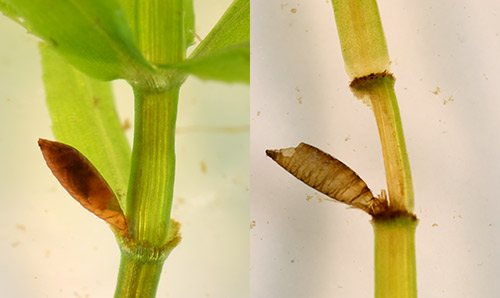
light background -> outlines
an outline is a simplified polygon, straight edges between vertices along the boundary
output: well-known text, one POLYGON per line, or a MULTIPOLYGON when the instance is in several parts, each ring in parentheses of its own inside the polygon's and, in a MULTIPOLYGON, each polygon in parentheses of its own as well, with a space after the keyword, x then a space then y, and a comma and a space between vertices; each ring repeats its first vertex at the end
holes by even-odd
MULTIPOLYGON (((276 1, 252 0, 251 137, 251 219, 254 225, 251 231, 251 297, 265 298, 284 297, 373 297, 373 235, 368 216, 361 211, 349 209, 345 205, 322 201, 325 197, 294 178, 266 156, 264 150, 296 146, 303 141, 318 147, 343 161, 358 173, 375 193, 386 187, 379 139, 372 111, 351 94, 341 55, 331 2, 327 0, 309 1, 276 1)), ((500 3, 496 1, 406 1, 386 0, 378 2, 389 49, 411 165, 415 190, 415 211, 420 220, 416 234, 417 273, 419 297, 498 297, 500 268, 500 224, 497 186, 500 180, 499 128, 500 36, 500 3)))
MULTIPOLYGON (((63 190, 47 168, 37 145, 38 137, 53 139, 47 110, 44 103, 44 93, 41 77, 40 59, 37 50, 37 39, 29 35, 18 25, 0 14, 0 164, 0 288, 2 297, 113 297, 119 263, 119 251, 113 235, 106 225, 84 209, 63 190)), ((158 297, 248 297, 249 289, 249 125, 248 86, 236 84, 231 85, 188 79, 181 92, 179 107, 177 141, 177 168, 174 199, 173 217, 182 223, 181 231, 183 240, 166 261, 158 291, 158 297), (202 172, 202 164, 206 165, 206 172, 202 172)), ((198 35, 204 37, 229 5, 231 0, 195 1, 198 35)), ((133 123, 133 102, 131 90, 122 80, 114 83, 119 114, 133 123)), ((127 134, 131 141, 132 131, 128 129, 127 134)))

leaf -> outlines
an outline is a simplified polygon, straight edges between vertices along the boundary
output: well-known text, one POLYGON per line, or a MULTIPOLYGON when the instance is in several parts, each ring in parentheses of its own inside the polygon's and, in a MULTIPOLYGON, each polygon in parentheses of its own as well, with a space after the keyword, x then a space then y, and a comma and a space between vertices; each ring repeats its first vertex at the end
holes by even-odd
POLYGON ((202 79, 218 80, 228 82, 237 82, 250 83, 250 2, 247 0, 235 0, 227 10, 219 21, 203 41, 198 46, 190 56, 190 58, 180 63, 158 66, 164 69, 177 69, 182 72, 195 75, 202 79))
POLYGON ((23 25, 31 32, 47 42, 77 68, 88 75, 104 80, 123 78, 133 82, 140 76, 154 71, 142 56, 135 45, 123 12, 117 0, 3 0, 9 9, 17 14, 10 14, 11 17, 16 15, 24 20, 23 25))
POLYGON ((39 139, 38 143, 48 166, 61 184, 69 193, 75 199, 84 207, 123 233, 126 233, 128 229, 126 219, 113 192, 106 182, 89 160, 73 147, 64 144, 43 139, 39 139))
POLYGON ((164 247, 164 249, 165 253, 170 254, 170 253, 180 242, 182 238, 180 233, 180 229, 181 225, 180 223, 171 218, 170 219, 169 228, 168 232, 167 241, 164 247))
POLYGON ((232 46, 246 42, 249 42, 250 38, 250 0, 235 0, 221 18, 204 40, 200 43, 190 56, 190 58, 198 57, 206 55, 209 53, 223 48, 232 46))
POLYGON ((4 1, 5 0, 0 0, 0 11, 6 16, 10 18, 19 23, 20 23, 19 19, 19 15, 17 11, 9 4, 4 1))
POLYGON ((250 83, 250 45, 248 41, 237 45, 217 50, 201 57, 185 60, 181 63, 163 66, 160 66, 165 69, 177 69, 187 73, 192 74, 202 79, 208 79, 229 82, 237 82, 250 83))
POLYGON ((267 150, 266 154, 297 178, 301 180, 306 184, 334 199, 352 206, 363 210, 372 215, 380 213, 387 210, 387 200, 384 195, 379 198, 375 198, 365 182, 352 170, 342 162, 328 154, 308 144, 302 143, 297 147, 278 150, 267 150))
POLYGON ((24 19, 20 17, 19 13, 9 4, 4 1, 5 0, 0 0, 0 10, 3 14, 27 29, 28 31, 32 31, 31 29, 24 19))
POLYGON ((41 44, 40 49, 42 57, 43 77, 45 85, 47 105, 52 119, 52 128, 57 140, 73 146, 88 158, 102 175, 118 197, 121 207, 125 210, 125 202, 128 183, 131 154, 130 148, 115 110, 110 83, 99 81, 86 76, 67 63, 46 44, 41 44))
POLYGON ((195 18, 193 4, 193 0, 184 0, 184 28, 185 38, 186 48, 187 48, 192 45, 193 45, 194 41, 195 34, 195 18))

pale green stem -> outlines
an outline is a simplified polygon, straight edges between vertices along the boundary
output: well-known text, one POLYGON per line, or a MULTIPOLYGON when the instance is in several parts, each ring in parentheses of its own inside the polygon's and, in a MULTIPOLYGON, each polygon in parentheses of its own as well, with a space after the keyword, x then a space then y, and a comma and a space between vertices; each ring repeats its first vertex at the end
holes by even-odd
POLYGON ((351 80, 368 75, 372 73, 380 73, 389 70, 390 62, 385 38, 376 0, 333 0, 332 2, 343 56, 346 70, 351 80))
POLYGON ((178 62, 185 58, 184 10, 183 5, 184 0, 122 0, 129 9, 126 9, 131 27, 136 43, 146 59, 152 63, 157 65, 168 64, 178 62))
MULTIPOLYGON (((115 293, 115 298, 155 298, 156 291, 161 274, 163 263, 172 250, 178 243, 181 238, 175 237, 170 239, 168 244, 162 247, 153 247, 149 246, 145 243, 139 243, 127 238, 118 238, 121 251, 121 257, 118 281, 115 293)), ((176 234, 178 230, 178 226, 171 231, 176 234)))
POLYGON ((417 298, 416 277, 415 240, 416 218, 412 214, 414 207, 413 187, 410 168, 396 96, 394 90, 394 78, 389 72, 390 62, 377 4, 375 0, 332 0, 343 55, 347 72, 352 81, 351 88, 356 96, 364 100, 368 99, 373 108, 381 140, 390 205, 389 210, 375 217, 372 222, 374 227, 375 239, 375 298, 417 298))
POLYGON ((164 260, 146 261, 136 256, 130 256, 122 253, 119 272, 117 287, 114 298, 155 298, 157 288, 161 273, 164 260))
POLYGON ((131 173, 127 198, 126 216, 129 224, 129 233, 125 239, 119 239, 122 255, 118 280, 115 297, 154 297, 164 261, 173 246, 168 246, 170 217, 175 173, 175 128, 179 87, 157 93, 150 90, 136 90, 134 146, 133 144, 131 173))
MULTIPOLYGON (((150 298, 154 297, 164 261, 169 252, 177 244, 178 238, 174 243, 166 244, 170 240, 168 235, 174 183, 175 167, 175 129, 179 89, 179 78, 175 79, 172 73, 164 73, 153 81, 141 81, 131 82, 134 87, 135 103, 135 116, 134 139, 127 202, 126 215, 130 230, 126 237, 118 239, 122 254, 119 275, 115 297, 139 297, 150 298)), ((120 0, 126 14, 136 43, 146 59, 153 64, 168 64, 180 61, 185 57, 185 45, 183 0, 120 0)))
POLYGON ((131 172, 127 201, 126 215, 129 222, 129 237, 139 243, 145 242, 158 248, 166 244, 172 200, 175 170, 175 127, 177 111, 178 88, 158 93, 139 90, 135 92, 136 101, 135 108, 135 125, 131 172))
POLYGON ((417 221, 412 215, 392 218, 374 218, 372 221, 375 237, 375 298, 417 298, 415 248, 415 230, 417 225, 417 221))

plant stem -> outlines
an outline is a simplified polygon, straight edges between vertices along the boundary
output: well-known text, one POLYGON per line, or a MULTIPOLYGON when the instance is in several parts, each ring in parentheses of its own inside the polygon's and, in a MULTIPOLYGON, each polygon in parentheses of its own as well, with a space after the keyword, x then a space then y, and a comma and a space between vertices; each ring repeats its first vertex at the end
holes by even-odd
POLYGON ((382 73, 381 75, 373 75, 372 78, 357 83, 354 80, 351 86, 356 96, 360 98, 368 97, 373 108, 381 140, 390 205, 390 210, 394 211, 413 212, 414 204, 414 200, 413 187, 409 162, 399 110, 396 95, 394 89, 394 79, 391 75, 382 73))
POLYGON ((413 214, 414 204, 413 188, 409 163, 397 101, 394 89, 394 77, 389 72, 390 62, 387 47, 376 0, 332 0, 343 55, 347 72, 352 81, 350 87, 356 96, 364 100, 368 98, 373 108, 378 128, 382 146, 389 198, 389 210, 375 217, 372 221, 375 235, 375 297, 380 298, 417 298, 416 275, 415 242, 414 238, 417 221, 413 214))
POLYGON ((390 62, 377 4, 375 0, 333 0, 333 6, 346 69, 352 80, 351 87, 358 98, 368 97, 373 105, 381 140, 387 179, 387 184, 391 210, 398 211, 412 212, 414 203, 411 174, 397 101, 394 90, 394 78, 389 73, 390 62))
POLYGON ((175 127, 177 111, 177 105, 179 88, 176 88, 157 93, 148 91, 136 90, 134 142, 132 156, 131 177, 129 183, 126 214, 130 228, 130 237, 139 243, 146 242, 156 247, 164 246, 167 240, 175 171, 175 127))
POLYGON ((157 287, 160 277, 164 259, 152 260, 144 260, 134 255, 134 256, 122 253, 120 264, 119 275, 115 294, 115 298, 155 298, 157 287))
POLYGON ((146 59, 153 64, 168 64, 178 62, 184 59, 186 50, 184 29, 184 13, 183 0, 122 0, 125 4, 131 29, 135 38, 136 43, 146 59))
POLYGON ((373 73, 380 73, 389 70, 390 62, 385 38, 376 0, 332 0, 334 10, 335 18, 344 60, 347 73, 352 80, 373 73))
POLYGON ((180 242, 180 237, 178 233, 179 224, 172 220, 168 243, 160 248, 149 246, 145 243, 138 243, 131 239, 127 238, 117 237, 121 251, 121 259, 118 280, 114 298, 155 298, 156 291, 161 274, 163 263, 172 250, 180 242))
POLYGON ((118 238, 122 254, 119 275, 115 297, 154 297, 164 261, 177 242, 169 244, 172 239, 169 230, 175 170, 175 128, 179 87, 157 92, 149 90, 135 90, 135 128, 131 170, 127 200, 126 216, 129 224, 129 232, 126 238, 118 238))
POLYGON ((402 298, 417 298, 415 254, 415 230, 417 225, 417 221, 412 215, 392 218, 374 218, 372 221, 375 237, 375 298, 391 298, 395 297, 402 298))
MULTIPOLYGON (((179 238, 172 239, 169 230, 175 171, 175 129, 180 81, 174 74, 166 72, 152 81, 143 81, 131 82, 134 87, 135 103, 135 116, 134 139, 127 202, 126 215, 129 226, 128 236, 118 238, 122 255, 115 297, 155 297, 156 290, 164 261, 169 253, 178 242, 179 238)), ((153 64, 168 64, 180 61, 185 57, 186 45, 185 41, 183 0, 121 0, 129 22, 136 43, 146 59, 153 64)))

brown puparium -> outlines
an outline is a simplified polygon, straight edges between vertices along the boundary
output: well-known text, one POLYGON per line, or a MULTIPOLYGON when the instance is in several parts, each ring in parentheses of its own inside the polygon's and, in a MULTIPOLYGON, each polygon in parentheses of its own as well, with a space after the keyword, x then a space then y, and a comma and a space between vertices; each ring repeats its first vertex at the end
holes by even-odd
POLYGON ((387 197, 383 195, 375 197, 364 181, 351 169, 339 160, 315 147, 301 142, 296 148, 288 148, 277 150, 267 150, 266 154, 286 170, 309 186, 326 195, 336 200, 365 211, 369 214, 374 216, 385 213, 389 210, 389 203, 387 197))
POLYGON ((51 141, 43 139, 39 139, 38 143, 48 166, 54 175, 71 196, 81 204, 85 208, 107 222, 121 233, 127 233, 128 227, 126 218, 113 191, 103 177, 87 158, 74 148, 68 145, 58 142, 51 141))

